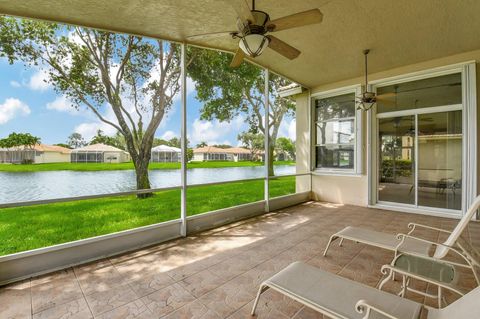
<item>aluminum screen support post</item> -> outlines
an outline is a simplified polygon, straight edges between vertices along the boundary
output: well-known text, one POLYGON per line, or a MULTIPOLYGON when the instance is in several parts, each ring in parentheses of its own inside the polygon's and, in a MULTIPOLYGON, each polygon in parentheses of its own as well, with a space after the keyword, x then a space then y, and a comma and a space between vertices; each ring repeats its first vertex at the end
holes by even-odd
POLYGON ((264 101, 265 109, 264 122, 264 126, 265 134, 264 132, 265 152, 264 160, 265 174, 265 179, 264 183, 265 185, 264 189, 265 207, 265 212, 270 212, 269 203, 269 164, 270 160, 269 151, 270 138, 269 133, 270 133, 269 116, 270 112, 269 99, 269 70, 265 68, 264 73, 264 78, 265 82, 264 87, 264 101))
POLYGON ((187 113, 187 101, 186 74, 186 56, 186 46, 184 42, 181 45, 181 222, 180 235, 185 237, 187 233, 187 206, 186 202, 187 182, 187 113))

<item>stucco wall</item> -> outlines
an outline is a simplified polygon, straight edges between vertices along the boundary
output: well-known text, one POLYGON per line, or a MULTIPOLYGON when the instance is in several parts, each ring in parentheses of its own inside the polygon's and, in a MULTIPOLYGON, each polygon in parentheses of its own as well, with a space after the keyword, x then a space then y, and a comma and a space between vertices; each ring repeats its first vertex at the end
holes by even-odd
POLYGON ((39 164, 46 163, 53 163, 70 162, 70 154, 65 154, 57 152, 45 152, 41 153, 37 153, 37 155, 35 158, 35 163, 39 164))
MULTIPOLYGON (((312 178, 312 187, 313 197, 317 200, 364 206, 368 205, 368 182, 366 166, 366 158, 367 154, 366 147, 367 126, 364 120, 363 127, 363 173, 359 176, 314 175, 312 178)), ((460 54, 402 67, 369 75, 369 79, 372 81, 448 65, 470 61, 480 61, 480 50, 460 54)), ((297 171, 302 173, 305 168, 305 163, 310 163, 310 141, 308 120, 304 123, 304 118, 309 116, 310 112, 307 93, 297 96, 297 171)), ((313 88, 310 93, 315 93, 359 84, 363 82, 363 77, 359 77, 339 82, 332 83, 313 88)), ((476 69, 477 103, 480 99, 480 65, 476 62, 476 69)), ((480 123, 480 111, 477 107, 477 123, 480 123)), ((376 62, 372 59, 369 63, 373 64, 376 62)), ((477 134, 480 135, 480 130, 477 130, 477 134)), ((480 156, 480 148, 477 149, 480 156)), ((476 161, 478 167, 480 161, 476 161)), ((478 136, 478 141, 480 141, 480 136, 478 136)), ((477 177, 478 181, 480 181, 480 177, 477 177)))

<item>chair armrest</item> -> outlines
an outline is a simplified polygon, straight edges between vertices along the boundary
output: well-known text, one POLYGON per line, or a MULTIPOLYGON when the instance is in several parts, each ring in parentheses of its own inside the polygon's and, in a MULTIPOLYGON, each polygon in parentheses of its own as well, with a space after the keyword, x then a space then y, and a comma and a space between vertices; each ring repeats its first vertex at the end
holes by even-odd
POLYGON ((465 293, 453 286, 430 277, 428 277, 396 267, 390 264, 386 264, 381 267, 381 272, 384 276, 392 272, 397 273, 401 275, 407 276, 411 278, 419 280, 436 285, 437 286, 444 288, 455 293, 460 296, 464 296, 465 293))
MULTIPOLYGON (((396 246, 395 251, 396 256, 403 253, 400 249, 403 244, 407 238, 409 239, 418 241, 430 244, 434 246, 447 248, 446 249, 453 252, 467 262, 467 264, 463 264, 443 259, 440 261, 453 265, 463 267, 472 267, 471 263, 462 252, 455 248, 451 246, 425 239, 417 237, 407 234, 399 233, 396 238, 400 240, 398 245, 396 246)), ((426 255, 407 252, 407 254, 412 255, 419 256, 428 259, 439 261, 439 259, 437 258, 426 255)))
POLYGON ((417 228, 421 228, 438 231, 451 234, 451 231, 443 229, 430 226, 416 223, 413 222, 408 224, 408 228, 411 230, 407 233, 410 234, 417 228))
POLYGON ((387 318, 392 319, 401 319, 390 314, 370 304, 365 300, 360 300, 356 303, 355 308, 355 310, 360 314, 364 314, 363 319, 369 319, 372 312, 375 312, 384 316, 387 318))

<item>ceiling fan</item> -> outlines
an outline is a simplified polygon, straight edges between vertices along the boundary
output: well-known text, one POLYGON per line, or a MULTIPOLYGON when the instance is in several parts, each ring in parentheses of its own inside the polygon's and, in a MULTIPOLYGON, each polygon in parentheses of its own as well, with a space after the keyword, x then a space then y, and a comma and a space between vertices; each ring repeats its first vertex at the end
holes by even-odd
POLYGON ((237 31, 217 32, 197 35, 186 37, 191 41, 204 40, 211 38, 225 36, 230 36, 235 39, 239 39, 239 46, 230 65, 232 67, 238 67, 246 56, 254 57, 258 56, 268 47, 287 58, 292 60, 298 57, 301 52, 297 49, 272 35, 270 33, 299 27, 314 24, 322 23, 323 15, 318 8, 294 14, 273 20, 270 20, 270 16, 266 12, 255 9, 255 0, 252 0, 252 10, 248 7, 247 0, 223 0, 233 7, 238 15, 237 22, 237 31))

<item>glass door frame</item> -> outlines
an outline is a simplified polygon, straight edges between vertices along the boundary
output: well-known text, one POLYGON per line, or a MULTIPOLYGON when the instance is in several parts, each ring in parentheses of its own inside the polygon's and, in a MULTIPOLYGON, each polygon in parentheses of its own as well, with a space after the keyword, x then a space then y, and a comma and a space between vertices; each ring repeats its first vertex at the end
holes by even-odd
POLYGON ((377 88, 389 85, 408 82, 461 72, 462 86, 462 104, 440 106, 376 114, 376 106, 369 111, 367 117, 367 142, 368 156, 367 163, 368 185, 368 206, 379 208, 406 212, 457 218, 461 217, 477 194, 477 117, 475 62, 467 62, 398 76, 390 78, 372 81, 369 89, 376 92, 377 88), (378 143, 378 118, 384 118, 411 115, 415 115, 415 127, 418 128, 418 115, 423 114, 462 110, 462 200, 461 211, 441 208, 418 206, 417 190, 418 184, 418 139, 416 134, 414 145, 415 167, 415 205, 390 202, 378 201, 378 170, 379 164, 378 143))

